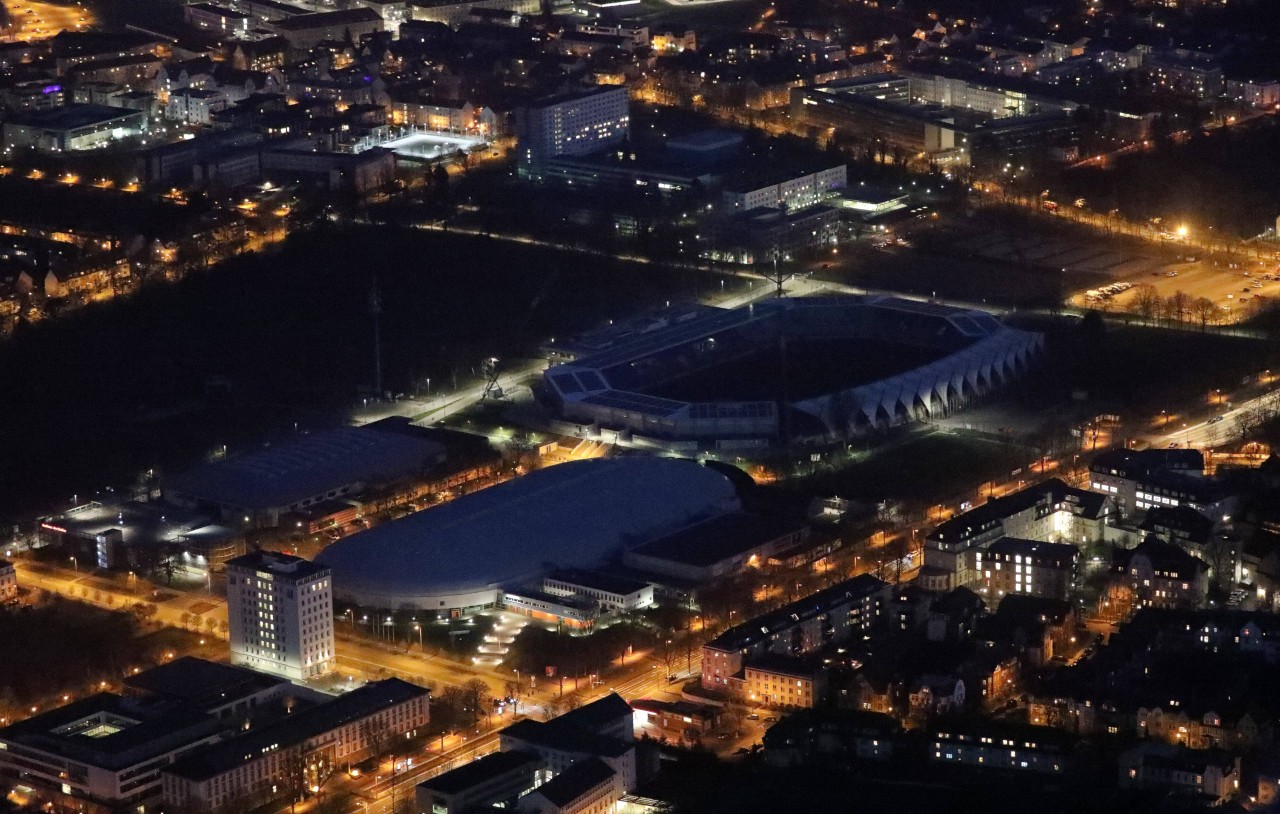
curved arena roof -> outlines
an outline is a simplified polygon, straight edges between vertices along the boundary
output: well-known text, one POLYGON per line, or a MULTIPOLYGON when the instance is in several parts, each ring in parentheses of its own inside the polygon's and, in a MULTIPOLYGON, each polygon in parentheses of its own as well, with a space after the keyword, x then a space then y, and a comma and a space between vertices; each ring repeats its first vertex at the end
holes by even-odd
POLYGON ((827 434, 874 426, 891 426, 919 418, 943 416, 1022 373, 1043 347, 1043 335, 1007 326, 985 311, 882 295, 823 295, 807 297, 767 300, 734 309, 687 309, 597 344, 577 343, 594 351, 544 370, 543 380, 566 418, 585 424, 624 429, 659 438, 760 437, 778 433, 778 410, 776 401, 740 401, 727 398, 697 402, 679 400, 650 392, 657 384, 714 367, 718 355, 739 353, 752 343, 768 342, 780 334, 815 339, 878 339, 937 351, 941 358, 876 380, 789 402, 790 407, 817 418, 827 434))
POLYGON ((574 461, 547 468, 341 540, 324 551, 316 560, 332 570, 335 595, 345 600, 376 607, 433 610, 488 604, 498 588, 532 577, 550 567, 590 567, 620 549, 679 529, 695 521, 740 507, 734 487, 724 475, 689 460, 638 457, 574 461))

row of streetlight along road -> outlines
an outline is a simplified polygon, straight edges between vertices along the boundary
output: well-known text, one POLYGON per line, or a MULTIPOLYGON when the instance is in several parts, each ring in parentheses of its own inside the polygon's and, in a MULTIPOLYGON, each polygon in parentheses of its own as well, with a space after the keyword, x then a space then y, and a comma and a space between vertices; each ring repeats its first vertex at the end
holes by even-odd
POLYGON ((1156 446, 1175 444, 1189 448, 1205 448, 1213 446, 1223 440, 1234 431, 1232 423, 1238 417, 1280 396, 1280 390, 1274 390, 1244 402, 1223 413, 1206 420, 1191 425, 1181 426, 1157 437, 1156 446))

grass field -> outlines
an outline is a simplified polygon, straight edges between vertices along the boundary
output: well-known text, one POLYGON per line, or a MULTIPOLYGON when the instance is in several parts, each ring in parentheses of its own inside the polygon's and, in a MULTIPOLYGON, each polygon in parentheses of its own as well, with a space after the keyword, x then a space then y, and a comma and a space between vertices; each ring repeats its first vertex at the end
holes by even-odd
POLYGON ((1046 332, 1048 356, 1017 389, 1017 395, 1031 411, 1075 400, 1092 409, 1132 416, 1153 413, 1206 398, 1213 389, 1232 390, 1264 369, 1280 369, 1280 346, 1276 342, 1193 331, 1131 326, 1091 330, 1087 325, 1032 321, 1025 325, 1046 332))
POLYGON ((978 485, 991 479, 1009 475, 1010 471, 1020 465, 1025 455, 1015 447, 981 439, 937 432, 913 435, 871 451, 867 456, 840 470, 822 472, 786 483, 782 488, 872 502, 896 500, 929 505, 971 492, 978 485))
POLYGON ((215 447, 257 440, 265 433, 342 420, 361 388, 373 381, 374 355, 370 296, 375 276, 381 293, 384 388, 400 393, 429 376, 437 389, 454 378, 467 383, 483 357, 527 355, 545 338, 587 328, 690 293, 692 276, 651 265, 644 266, 473 237, 389 228, 355 228, 300 236, 272 255, 240 257, 177 284, 149 287, 128 299, 88 307, 64 318, 26 327, 0 346, 0 381, 13 383, 0 405, 0 479, 10 486, 0 500, 0 516, 28 514, 109 484, 119 487, 147 468, 179 468, 215 447))

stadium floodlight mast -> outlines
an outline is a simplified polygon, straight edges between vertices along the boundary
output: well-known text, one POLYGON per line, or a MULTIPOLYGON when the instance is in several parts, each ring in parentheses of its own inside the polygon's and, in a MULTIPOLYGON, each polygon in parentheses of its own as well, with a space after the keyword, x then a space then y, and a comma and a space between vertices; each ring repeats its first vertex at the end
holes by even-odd
POLYGON ((503 394, 498 381, 500 373, 500 360, 496 357, 489 357, 482 361, 481 369, 485 379, 485 387, 482 396, 482 400, 490 398, 501 398, 503 394))
POLYGON ((772 271, 767 270, 763 272, 764 278, 775 286, 775 297, 781 298, 786 296, 784 291, 783 284, 791 275, 780 267, 779 262, 781 252, 779 246, 775 243, 770 253, 772 264, 772 271))

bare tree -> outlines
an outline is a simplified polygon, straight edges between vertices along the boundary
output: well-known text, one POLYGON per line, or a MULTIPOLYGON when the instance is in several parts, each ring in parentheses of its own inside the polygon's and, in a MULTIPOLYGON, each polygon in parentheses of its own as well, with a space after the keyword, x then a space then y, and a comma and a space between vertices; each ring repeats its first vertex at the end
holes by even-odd
POLYGON ((677 662, 679 653, 671 638, 665 638, 659 641, 657 649, 658 655, 664 667, 664 677, 670 678, 674 666, 677 662))
POLYGON ((1131 309, 1145 320, 1149 321, 1155 318, 1161 309, 1161 299, 1158 291, 1153 285, 1143 284, 1134 287, 1134 295, 1131 301, 1131 309))
POLYGON ((536 468, 539 460, 538 450, 539 446, 537 439, 531 432, 521 432, 513 435, 505 444, 507 459, 514 468, 528 470, 536 468))
POLYGON ((1235 544, 1224 535, 1218 534, 1208 541, 1204 548, 1203 557, 1211 567, 1214 581, 1221 587, 1228 588, 1235 578, 1235 564, 1237 557, 1235 544))
POLYGON ((359 731, 367 752, 370 757, 379 762, 386 753, 392 734, 389 728, 376 717, 368 717, 359 726, 359 731))
POLYGON ((1191 301, 1189 296, 1179 289, 1165 301, 1165 309, 1168 320, 1171 322, 1181 323, 1185 321, 1189 313, 1191 301))
POLYGON ((519 715, 521 688, 519 684, 515 681, 506 681, 504 687, 505 696, 512 699, 512 704, 513 714, 519 715))
POLYGON ((181 560, 181 552, 179 547, 169 544, 163 544, 157 552, 157 556, 152 571, 152 575, 157 578, 163 578, 167 585, 171 586, 176 575, 186 570, 181 560))
POLYGON ((563 704, 561 700, 555 696, 551 696, 542 703, 544 720, 550 720, 558 716, 562 712, 563 704))
POLYGON ((1206 297, 1199 297, 1191 305, 1191 313, 1198 322, 1202 331, 1206 329, 1207 325, 1215 323, 1218 319, 1220 313, 1217 305, 1210 299, 1206 297))
POLYGON ((479 678, 472 678, 463 684, 462 688, 465 694, 466 703, 472 714, 472 725, 478 723, 480 714, 484 711, 484 706, 490 702, 492 697, 489 685, 483 680, 479 678))
POLYGON ((289 794, 290 808, 291 812, 295 811, 296 805, 303 797, 309 788, 308 775, 308 754, 300 747, 295 747, 287 751, 281 758, 282 785, 289 794))

